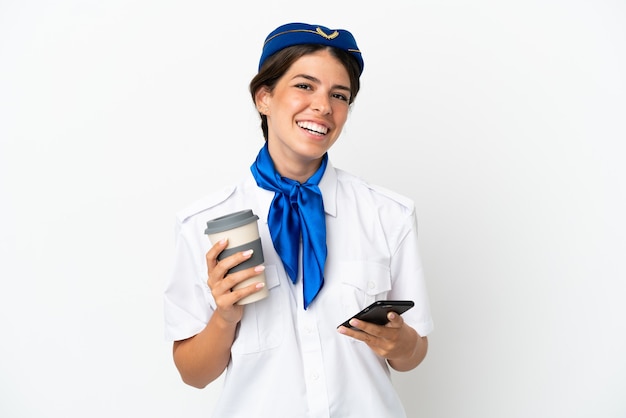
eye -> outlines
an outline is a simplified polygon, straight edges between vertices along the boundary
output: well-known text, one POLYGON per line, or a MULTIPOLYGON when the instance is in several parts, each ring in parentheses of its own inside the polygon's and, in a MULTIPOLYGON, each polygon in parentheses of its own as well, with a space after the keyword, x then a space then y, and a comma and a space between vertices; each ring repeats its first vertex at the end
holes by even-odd
POLYGON ((341 93, 335 93, 331 95, 333 96, 332 97, 340 100, 348 102, 349 100, 349 98, 345 95, 341 93))
POLYGON ((306 90, 310 90, 311 88, 312 87, 308 84, 304 83, 299 83, 295 85, 295 87, 301 89, 306 90))

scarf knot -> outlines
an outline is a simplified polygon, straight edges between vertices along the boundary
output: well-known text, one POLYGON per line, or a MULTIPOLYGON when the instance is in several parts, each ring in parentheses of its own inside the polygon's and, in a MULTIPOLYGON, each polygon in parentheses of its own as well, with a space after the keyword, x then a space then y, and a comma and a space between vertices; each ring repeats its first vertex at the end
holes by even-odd
POLYGON ((318 170, 304 183, 283 177, 276 171, 266 143, 250 168, 258 186, 264 189, 275 192, 268 214, 268 224, 274 247, 279 255, 287 273, 292 281, 296 284, 298 271, 298 260, 301 237, 302 243, 303 255, 302 259, 304 308, 306 309, 321 290, 324 280, 324 268, 327 254, 325 216, 322 195, 318 185, 322 178, 327 165, 328 157, 326 153, 318 170))
MULTIPOLYGON (((291 205, 292 209, 297 210, 298 210, 298 199, 300 191, 300 184, 296 182, 293 182, 297 184, 293 184, 288 193, 290 205, 291 205)), ((289 179, 284 179, 287 180, 289 179)))

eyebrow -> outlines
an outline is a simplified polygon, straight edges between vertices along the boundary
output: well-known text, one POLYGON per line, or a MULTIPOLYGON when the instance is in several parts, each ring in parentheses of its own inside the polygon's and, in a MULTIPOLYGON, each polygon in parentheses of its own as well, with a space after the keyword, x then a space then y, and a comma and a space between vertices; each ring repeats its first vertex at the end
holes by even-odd
MULTIPOLYGON (((304 78, 318 84, 321 84, 321 82, 318 78, 305 74, 298 74, 293 77, 293 79, 300 77, 304 78)), ((333 88, 336 89, 344 90, 348 92, 351 92, 350 88, 346 86, 340 85, 334 85, 333 88)))

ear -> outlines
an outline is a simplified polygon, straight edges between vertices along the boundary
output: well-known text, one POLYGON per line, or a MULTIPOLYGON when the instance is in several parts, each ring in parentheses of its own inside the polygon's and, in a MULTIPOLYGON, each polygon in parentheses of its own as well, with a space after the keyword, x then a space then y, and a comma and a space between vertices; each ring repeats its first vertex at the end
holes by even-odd
POLYGON ((258 89, 255 94, 255 102, 257 109, 261 114, 268 115, 269 113, 269 109, 271 102, 271 93, 267 87, 263 86, 258 89))

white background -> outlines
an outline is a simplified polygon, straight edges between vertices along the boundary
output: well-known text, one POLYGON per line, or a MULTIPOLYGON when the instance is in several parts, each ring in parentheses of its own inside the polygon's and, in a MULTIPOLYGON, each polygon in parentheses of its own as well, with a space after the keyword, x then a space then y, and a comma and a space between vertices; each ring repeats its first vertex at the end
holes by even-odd
POLYGON ((182 384, 171 360, 171 345, 163 340, 162 291, 172 263, 174 212, 246 171, 263 142, 248 90, 266 34, 283 22, 301 21, 348 29, 354 32, 366 62, 361 91, 342 137, 330 154, 334 164, 413 198, 417 206, 422 251, 436 326, 427 360, 414 372, 393 375, 410 417, 474 418, 557 417, 626 417, 625 233, 626 7, 623 1, 526 0, 522 1, 250 1, 62 0, 56 1, 0 0, 0 417, 204 417, 219 394, 219 382, 201 391, 182 384))

